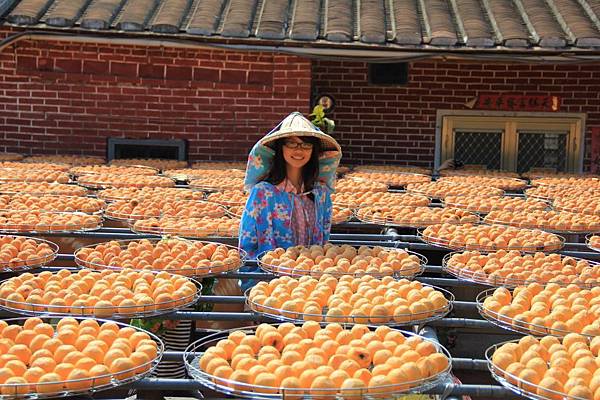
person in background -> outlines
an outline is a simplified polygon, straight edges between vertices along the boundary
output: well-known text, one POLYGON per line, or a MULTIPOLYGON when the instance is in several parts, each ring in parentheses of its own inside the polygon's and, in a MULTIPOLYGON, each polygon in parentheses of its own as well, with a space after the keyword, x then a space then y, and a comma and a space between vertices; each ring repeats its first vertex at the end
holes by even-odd
MULTIPOLYGON (((294 112, 287 117, 273 130, 257 142, 249 154, 244 187, 250 193, 240 222, 239 244, 252 260, 263 252, 279 247, 287 248, 297 245, 323 245, 329 238, 331 226, 332 204, 330 195, 334 190, 336 170, 342 155, 340 146, 335 139, 319 130, 299 112, 294 112)), ((241 286, 243 290, 252 285, 252 281, 244 281, 241 286)))

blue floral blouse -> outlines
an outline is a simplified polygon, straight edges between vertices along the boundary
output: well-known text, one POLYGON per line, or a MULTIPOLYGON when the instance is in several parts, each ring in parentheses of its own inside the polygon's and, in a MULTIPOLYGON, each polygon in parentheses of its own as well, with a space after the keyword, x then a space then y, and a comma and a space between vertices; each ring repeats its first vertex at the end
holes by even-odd
MULTIPOLYGON (((293 194, 279 189, 268 182, 262 181, 254 186, 251 191, 241 220, 239 241, 241 248, 245 250, 251 258, 255 258, 258 254, 278 247, 287 248, 295 245, 291 223, 293 207, 293 194)), ((313 189, 316 216, 314 226, 308 228, 312 230, 309 234, 310 244, 323 244, 328 240, 331 227, 332 204, 330 193, 330 189, 318 182, 313 189)))

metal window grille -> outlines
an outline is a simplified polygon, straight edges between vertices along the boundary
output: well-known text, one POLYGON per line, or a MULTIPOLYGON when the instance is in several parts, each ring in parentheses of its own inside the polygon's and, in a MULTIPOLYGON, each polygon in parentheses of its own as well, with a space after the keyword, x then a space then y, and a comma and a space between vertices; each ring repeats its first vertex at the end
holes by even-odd
POLYGON ((454 159, 465 164, 469 164, 486 165, 488 169, 501 169, 502 145, 502 141, 503 131, 476 131, 454 130, 455 139, 454 142, 454 159))
POLYGON ((107 155, 109 160, 124 158, 156 158, 182 160, 186 160, 187 146, 187 142, 182 139, 172 139, 168 140, 158 139, 138 139, 116 138, 108 138, 107 155))
POLYGON ((517 172, 524 172, 534 168, 552 168, 558 171, 565 171, 567 158, 567 152, 566 148, 567 140, 567 132, 558 132, 522 131, 518 131, 518 147, 517 172))

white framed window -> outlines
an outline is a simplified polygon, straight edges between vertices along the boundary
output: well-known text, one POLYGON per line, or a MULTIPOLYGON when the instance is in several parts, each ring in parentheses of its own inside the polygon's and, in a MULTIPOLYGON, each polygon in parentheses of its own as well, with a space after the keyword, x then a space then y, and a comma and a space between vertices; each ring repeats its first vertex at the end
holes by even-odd
POLYGON ((437 115, 435 165, 437 167, 445 160, 452 158, 466 164, 484 165, 489 169, 498 169, 519 172, 525 172, 533 168, 549 168, 564 172, 581 172, 583 163, 583 153, 585 114, 525 113, 511 113, 476 111, 465 112, 440 110, 437 115))

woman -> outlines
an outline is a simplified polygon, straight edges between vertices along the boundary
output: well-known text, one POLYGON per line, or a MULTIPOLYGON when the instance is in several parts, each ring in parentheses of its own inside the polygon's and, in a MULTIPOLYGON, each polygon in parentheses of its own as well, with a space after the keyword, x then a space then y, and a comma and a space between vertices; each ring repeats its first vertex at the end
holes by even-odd
POLYGON ((244 187, 250 192, 241 221, 239 238, 240 246, 253 258, 265 251, 279 247, 286 248, 297 245, 320 245, 328 241, 331 225, 332 204, 330 196, 334 188, 336 169, 342 156, 339 144, 330 136, 322 132, 298 112, 294 112, 287 117, 272 131, 264 137, 254 146, 249 155, 244 187))

